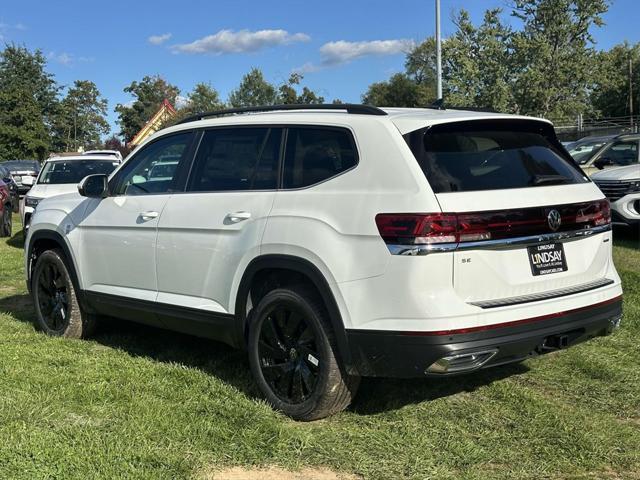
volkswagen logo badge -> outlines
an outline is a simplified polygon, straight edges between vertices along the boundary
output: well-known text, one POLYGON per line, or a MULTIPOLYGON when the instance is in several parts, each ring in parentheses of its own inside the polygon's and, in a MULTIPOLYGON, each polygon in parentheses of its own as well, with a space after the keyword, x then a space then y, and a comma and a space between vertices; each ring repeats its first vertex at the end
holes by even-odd
POLYGON ((559 212, 555 209, 551 209, 553 210, 550 210, 547 216, 548 225, 552 231, 556 231, 560 228, 561 224, 561 216, 559 212))

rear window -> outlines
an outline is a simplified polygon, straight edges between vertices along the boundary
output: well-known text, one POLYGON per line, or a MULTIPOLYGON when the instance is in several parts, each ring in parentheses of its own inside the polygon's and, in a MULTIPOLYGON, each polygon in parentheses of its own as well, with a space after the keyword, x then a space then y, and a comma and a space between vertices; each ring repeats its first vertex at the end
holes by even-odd
POLYGON ((307 187, 319 183, 336 176, 356 166, 358 160, 355 145, 349 130, 334 128, 300 127, 293 127, 288 130, 283 179, 283 187, 287 189, 307 187))
POLYGON ((564 152, 555 138, 552 127, 539 122, 509 120, 505 121, 476 121, 451 123, 424 128, 405 135, 406 140, 435 193, 507 189, 554 185, 563 185, 589 182, 583 173, 564 152))

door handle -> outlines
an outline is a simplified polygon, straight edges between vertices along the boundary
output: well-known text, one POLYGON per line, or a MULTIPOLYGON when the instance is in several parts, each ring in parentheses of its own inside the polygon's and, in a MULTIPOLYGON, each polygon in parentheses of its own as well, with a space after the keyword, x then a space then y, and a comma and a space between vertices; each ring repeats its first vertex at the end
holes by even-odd
POLYGON ((147 221, 154 219, 158 217, 159 213, 155 211, 147 211, 139 213, 139 216, 142 220, 147 221))
POLYGON ((230 213, 226 215, 226 218, 233 223, 237 223, 251 218, 251 213, 249 212, 244 211, 240 211, 238 212, 230 213))

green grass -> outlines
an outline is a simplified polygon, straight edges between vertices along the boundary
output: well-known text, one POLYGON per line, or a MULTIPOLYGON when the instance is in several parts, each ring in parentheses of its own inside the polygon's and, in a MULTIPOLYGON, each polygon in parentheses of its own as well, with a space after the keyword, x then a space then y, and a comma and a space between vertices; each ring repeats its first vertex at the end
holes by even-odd
POLYGON ((293 422, 265 406, 253 385, 244 354, 217 343, 122 322, 105 326, 91 342, 49 338, 36 331, 31 323, 34 315, 24 283, 21 233, 0 245, 0 478, 189 478, 225 466, 278 465, 291 470, 319 466, 368 478, 640 478, 640 252, 638 239, 628 236, 615 242, 615 260, 625 286, 625 318, 622 328, 610 336, 520 364, 497 368, 449 380, 365 380, 354 405, 347 411, 324 421, 304 424, 293 422))

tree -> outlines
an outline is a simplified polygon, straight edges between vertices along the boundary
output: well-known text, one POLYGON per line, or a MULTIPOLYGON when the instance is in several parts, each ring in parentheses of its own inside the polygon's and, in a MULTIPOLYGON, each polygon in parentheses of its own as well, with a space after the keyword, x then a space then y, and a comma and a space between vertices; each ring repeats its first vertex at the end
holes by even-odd
POLYGON ((633 77, 631 79, 633 90, 633 111, 634 115, 640 114, 640 43, 632 45, 626 42, 615 46, 610 50, 597 53, 593 77, 594 81, 590 99, 594 109, 603 116, 607 117, 624 116, 630 115, 629 100, 629 63, 631 63, 633 77))
POLYGON ((509 112, 515 108, 512 92, 512 81, 517 74, 511 59, 513 54, 511 43, 512 30, 500 21, 501 8, 485 11, 482 24, 477 28, 471 23, 469 14, 462 9, 454 19, 457 29, 456 33, 444 43, 443 67, 444 91, 447 105, 471 107, 490 107, 498 111, 509 112))
MULTIPOLYGON (((462 9, 455 18, 456 32, 443 42, 443 77, 445 105, 455 106, 488 107, 505 112, 539 115, 557 118, 594 111, 589 102, 589 93, 596 75, 594 42, 590 32, 593 27, 602 25, 602 15, 607 9, 609 0, 512 0, 511 14, 522 22, 522 28, 516 31, 501 21, 502 9, 487 10, 481 24, 477 27, 473 25, 467 12, 462 9)), ((394 75, 389 81, 372 84, 363 97, 365 101, 379 105, 415 106, 427 103, 424 99, 435 98, 435 40, 428 38, 406 55, 405 73, 394 75)))
POLYGON ((45 71, 46 61, 39 49, 33 52, 10 43, 0 53, 0 159, 21 158, 33 158, 44 159, 49 148, 51 129, 53 118, 58 109, 57 95, 59 88, 51 74, 45 71))
POLYGON ((120 152, 124 159, 131 151, 131 149, 122 143, 122 141, 117 136, 113 135, 107 139, 104 143, 103 148, 107 150, 116 150, 120 152))
POLYGON ((228 103, 233 107, 258 106, 275 104, 278 98, 277 92, 275 87, 264 79, 262 72, 256 68, 252 68, 250 72, 243 77, 241 82, 237 89, 230 93, 228 103))
POLYGON ((130 94, 136 99, 130 104, 126 105, 120 104, 116 105, 115 109, 119 117, 118 122, 121 129, 120 133, 128 144, 136 134, 154 114, 166 98, 174 106, 177 97, 180 92, 179 88, 169 83, 158 75, 154 76, 146 76, 139 82, 134 81, 128 86, 123 91, 130 94))
POLYGON ((278 90, 279 95, 278 99, 278 103, 287 104, 321 104, 325 101, 324 97, 318 95, 307 87, 303 86, 302 91, 299 95, 296 88, 300 83, 304 77, 299 73, 292 73, 286 83, 281 84, 278 90))
POLYGON ((76 151, 80 147, 90 149, 98 147, 101 143, 101 137, 109 133, 110 128, 106 118, 107 110, 107 101, 101 95, 97 87, 91 80, 76 80, 73 87, 69 89, 65 98, 61 101, 60 108, 56 123, 56 136, 63 150, 76 151))
POLYGON ((602 15, 608 10, 608 0, 513 0, 512 15, 523 23, 523 29, 513 33, 513 49, 517 75, 514 85, 514 94, 518 112, 556 118, 571 116, 591 110, 588 100, 588 90, 593 73, 594 59, 594 42, 591 32, 592 27, 603 25, 602 15))
POLYGON ((381 107, 389 106, 408 107, 423 107, 433 102, 433 97, 429 88, 419 84, 405 73, 397 73, 391 77, 388 81, 378 82, 370 85, 367 91, 362 97, 363 103, 381 107))
POLYGON ((215 111, 225 108, 225 104, 220 100, 218 91, 211 86, 211 85, 198 82, 188 96, 187 104, 184 108, 189 114, 193 114, 201 112, 215 111))

